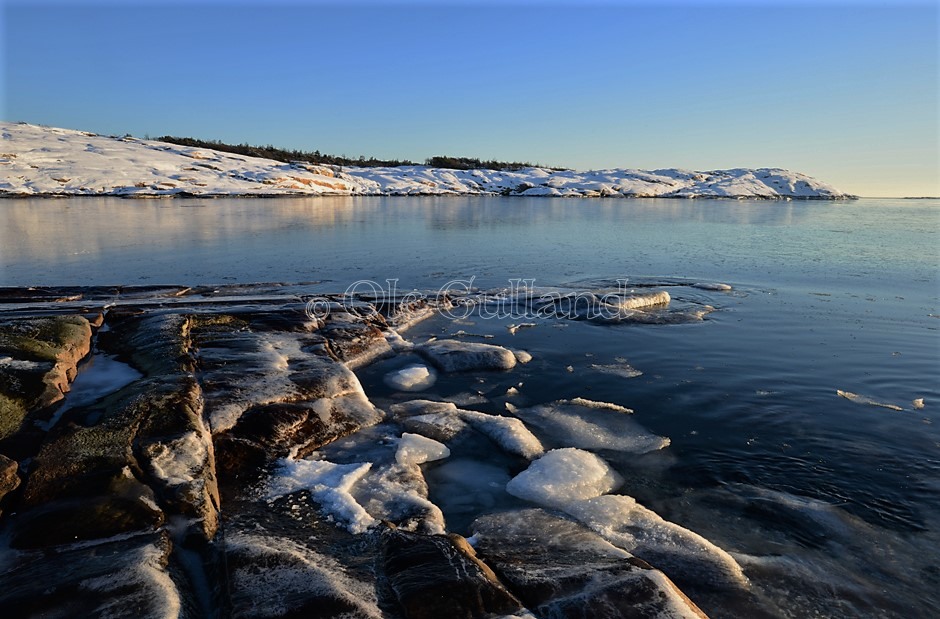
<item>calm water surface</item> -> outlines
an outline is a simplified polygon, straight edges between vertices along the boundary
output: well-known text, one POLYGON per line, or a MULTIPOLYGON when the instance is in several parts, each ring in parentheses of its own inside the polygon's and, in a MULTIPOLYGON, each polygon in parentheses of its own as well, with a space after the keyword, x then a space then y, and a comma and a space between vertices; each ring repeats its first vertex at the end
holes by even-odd
MULTIPOLYGON (((437 317, 410 332, 413 338, 467 330, 531 352, 536 360, 512 373, 481 376, 477 390, 488 398, 479 410, 503 411, 495 395, 520 382, 523 404, 582 396, 629 406, 646 429, 673 439, 668 449, 640 458, 608 456, 627 478, 623 492, 734 553, 770 599, 795 616, 940 616, 940 254, 940 200, 868 200, 849 202, 792 202, 458 198, 321 198, 317 199, 125 201, 106 199, 0 201, 0 286, 120 284, 217 284, 235 282, 308 282, 308 289, 339 292, 356 280, 399 279, 399 289, 435 290, 453 278, 472 278, 480 288, 506 287, 509 278, 535 278, 537 285, 600 289, 623 277, 636 283, 724 282, 734 287, 727 293, 674 285, 668 288, 676 301, 717 307, 702 323, 661 326, 545 322, 510 336, 505 321, 477 321, 461 326, 437 317), (644 374, 625 380, 591 370, 592 363, 612 363, 620 356, 644 374), (902 412, 856 403, 836 396, 837 388, 903 407, 902 412), (925 408, 914 410, 915 398, 924 398, 925 408)), ((400 397, 383 384, 382 375, 408 361, 394 358, 361 371, 364 387, 380 404, 400 397)), ((444 397, 467 391, 466 383, 442 379, 431 390, 444 397)), ((457 531, 474 517, 455 508, 445 515, 457 531)), ((430 475, 432 497, 447 503, 446 491, 430 475)))

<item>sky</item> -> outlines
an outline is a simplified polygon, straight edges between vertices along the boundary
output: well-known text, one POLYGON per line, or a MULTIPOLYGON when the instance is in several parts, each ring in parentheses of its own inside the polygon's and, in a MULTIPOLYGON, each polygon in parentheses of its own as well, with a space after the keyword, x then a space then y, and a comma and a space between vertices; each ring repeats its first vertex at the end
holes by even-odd
POLYGON ((347 1, 237 2, 231 0, 58 2, 1 0, 0 118, 116 135, 189 137, 422 162, 435 154, 522 161, 580 169, 677 167, 704 170, 740 167, 781 167, 805 173, 861 196, 940 196, 940 91, 937 2, 791 1, 578 2, 490 1, 347 1))

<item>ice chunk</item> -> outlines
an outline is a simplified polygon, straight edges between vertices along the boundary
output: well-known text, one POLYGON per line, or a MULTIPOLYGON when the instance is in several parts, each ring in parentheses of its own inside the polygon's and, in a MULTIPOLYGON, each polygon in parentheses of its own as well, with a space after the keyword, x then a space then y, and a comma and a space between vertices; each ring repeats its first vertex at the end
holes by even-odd
POLYGON ((454 414, 440 413, 423 414, 405 418, 401 422, 403 427, 407 430, 438 441, 448 441, 467 428, 467 424, 454 414))
POLYGON ((696 283, 692 285, 692 287, 704 290, 715 291, 732 291, 732 286, 722 283, 696 283))
POLYGON ((896 411, 904 411, 902 407, 892 404, 878 402, 869 397, 841 390, 837 390, 838 395, 851 401, 860 404, 872 405, 873 406, 885 408, 896 411))
POLYGON ((439 414, 456 414, 457 410, 457 406, 450 402, 445 402, 429 400, 411 400, 406 402, 394 404, 390 407, 391 412, 398 418, 404 418, 418 415, 439 414))
POLYGON ((404 465, 415 465, 447 458, 450 454, 450 450, 440 442, 417 434, 403 433, 399 441, 395 457, 398 463, 404 465))
POLYGON ((506 488, 509 493, 520 498, 548 507, 562 508, 572 501, 596 497, 614 490, 622 484, 623 480, 604 460, 589 452, 572 448, 564 448, 550 451, 534 462, 524 471, 515 477, 508 483, 506 488))
POLYGON ((557 444, 587 449, 605 449, 640 454, 656 451, 670 445, 670 439, 650 433, 627 414, 633 411, 618 405, 577 398, 523 409, 515 409, 515 414, 537 430, 543 438, 549 439, 557 444))
POLYGON ((422 364, 414 364, 388 374, 384 378, 385 383, 392 388, 402 391, 420 391, 428 388, 433 385, 436 380, 436 374, 433 370, 422 364))
POLYGON ((518 363, 525 364, 529 363, 533 358, 531 354, 524 350, 517 349, 512 351, 516 358, 518 363))
POLYGON ((632 497, 621 495, 606 495, 579 501, 572 501, 563 507, 564 511, 595 531, 608 541, 662 570, 671 578, 679 582, 699 581, 709 587, 735 588, 747 585, 747 580, 739 564, 728 553, 701 536, 674 523, 665 520, 657 514, 637 503, 632 497))
POLYGON ((354 485, 366 475, 372 467, 371 463, 335 464, 331 462, 318 460, 299 460, 285 459, 280 461, 278 474, 269 482, 268 499, 282 496, 303 489, 309 490, 313 499, 320 504, 324 512, 334 517, 352 533, 362 533, 378 522, 353 498, 350 491, 354 485))
POLYGON ((544 452, 544 448, 536 436, 531 433, 522 421, 516 418, 485 414, 473 411, 458 410, 458 414, 462 420, 467 422, 475 429, 484 434, 508 452, 530 459, 537 457, 544 452))
POLYGON ((660 291, 653 293, 634 294, 628 295, 606 295, 603 299, 605 303, 614 307, 620 310, 631 310, 642 309, 654 306, 663 305, 668 305, 672 299, 667 291, 660 291))
POLYGON ((914 409, 919 410, 924 408, 925 406, 924 400, 923 398, 919 398, 912 401, 912 406, 913 404, 914 409))
POLYGON ((620 363, 616 364, 608 364, 604 365, 600 364, 593 364, 589 367, 599 372, 625 378, 635 378, 643 375, 643 372, 626 363, 620 363))
POLYGON ((455 340, 436 340, 417 347, 416 350, 428 359, 444 372, 452 372, 472 370, 507 370, 512 368, 517 364, 517 359, 513 352, 500 346, 471 342, 463 342, 455 340))
POLYGON ((391 522, 401 529, 429 534, 445 534, 444 516, 438 506, 428 500, 428 488, 418 464, 402 464, 394 462, 376 465, 351 491, 354 498, 371 516, 378 520, 391 522))

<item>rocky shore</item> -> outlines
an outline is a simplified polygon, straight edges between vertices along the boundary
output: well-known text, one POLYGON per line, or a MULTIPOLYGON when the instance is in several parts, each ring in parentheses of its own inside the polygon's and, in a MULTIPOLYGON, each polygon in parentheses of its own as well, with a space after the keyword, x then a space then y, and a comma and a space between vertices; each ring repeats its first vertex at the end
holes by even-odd
MULTIPOLYGON (((126 616, 149 617, 702 617, 709 608, 736 608, 761 617, 748 583, 734 559, 699 536, 664 520, 625 496, 612 495, 619 478, 601 459, 576 447, 607 439, 609 448, 648 451, 668 446, 668 440, 639 432, 641 440, 622 446, 625 436, 577 435, 575 420, 601 414, 626 416, 630 410, 601 410, 587 399, 493 414, 415 398, 382 411, 371 403, 353 370, 402 351, 420 355, 440 373, 505 372, 530 358, 524 351, 454 340, 408 342, 406 328, 456 299, 358 299, 354 308, 334 298, 329 313, 312 315, 305 298, 250 289, 228 290, 75 288, 0 290, 0 606, 5 617, 126 616), (450 531, 438 507, 428 499, 425 467, 456 450, 484 442, 517 474, 507 488, 527 506, 483 515, 472 524, 469 539, 450 531), (69 393, 80 364, 98 364, 103 386, 89 393, 69 393), (328 462, 321 452, 346 441, 370 455, 367 463, 328 462), (565 449, 550 449, 558 436, 571 437, 565 449)), ((669 302, 668 293, 621 300, 638 322, 650 322, 669 302)))

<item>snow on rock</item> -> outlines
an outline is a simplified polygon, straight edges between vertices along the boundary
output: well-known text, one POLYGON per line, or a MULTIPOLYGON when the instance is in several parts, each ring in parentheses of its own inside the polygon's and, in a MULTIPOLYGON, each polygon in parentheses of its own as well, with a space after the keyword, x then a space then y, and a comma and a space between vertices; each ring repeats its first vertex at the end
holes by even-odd
POLYGON ((720 170, 703 172, 674 169, 653 170, 619 169, 584 171, 526 168, 514 171, 460 170, 414 166, 374 168, 323 166, 301 163, 289 163, 129 137, 110 137, 79 131, 5 122, 0 124, 3 141, 0 157, 0 194, 21 195, 111 195, 131 197, 186 195, 306 195, 331 194, 380 195, 452 195, 493 194, 560 197, 651 197, 794 198, 843 199, 852 197, 825 183, 800 173, 774 168, 720 170))
POLYGON ((280 463, 279 470, 269 483, 267 498, 274 498, 304 489, 309 490, 313 499, 320 504, 324 512, 333 517, 352 533, 362 533, 378 522, 352 497, 351 488, 366 475, 372 467, 371 463, 336 464, 328 461, 283 459, 280 463))
POLYGON ((500 346, 471 342, 464 342, 456 340, 437 340, 417 346, 416 350, 444 372, 453 372, 473 370, 505 370, 512 369, 517 363, 517 357, 513 352, 500 346))
POLYGON ((414 364, 388 374, 384 377, 384 381, 388 386, 401 391, 420 391, 428 388, 433 385, 436 380, 436 374, 432 369, 420 364, 414 364))
POLYGON ((415 465, 447 458, 450 454, 450 450, 440 442, 417 434, 403 433, 399 441, 395 459, 401 465, 415 465))
POLYGON ((534 462, 525 470, 511 480, 506 488, 510 494, 546 507, 563 508, 572 501, 593 498, 607 493, 619 487, 623 481, 619 474, 600 458, 589 452, 573 448, 563 448, 550 451, 534 462))

